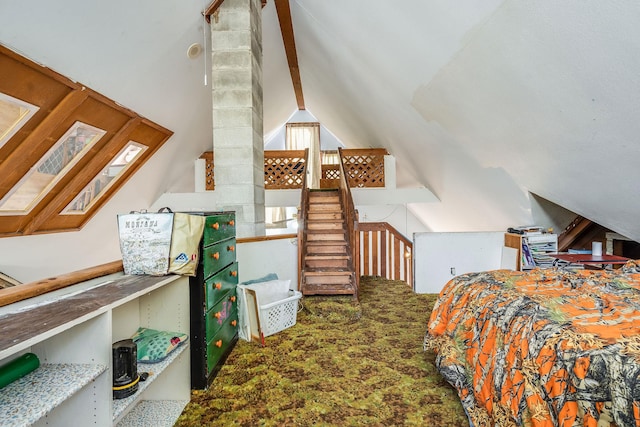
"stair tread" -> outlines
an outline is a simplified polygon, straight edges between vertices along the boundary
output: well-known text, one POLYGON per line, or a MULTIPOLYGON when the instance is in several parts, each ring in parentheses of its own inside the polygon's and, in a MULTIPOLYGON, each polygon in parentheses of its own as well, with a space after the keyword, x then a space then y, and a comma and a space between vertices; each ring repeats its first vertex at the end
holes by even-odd
POLYGON ((306 267, 303 272, 303 274, 316 276, 319 275, 342 275, 353 274, 353 269, 345 267, 306 267))
POLYGON ((347 247, 344 243, 343 245, 332 245, 329 247, 324 245, 320 245, 308 246, 307 254, 314 254, 333 253, 339 251, 346 254, 347 252, 347 247))
POLYGON ((347 228, 339 190, 310 193, 307 215, 305 219, 305 242, 304 265, 302 273, 302 289, 308 293, 315 294, 354 293, 355 273, 351 264, 352 255, 348 253, 347 228))
POLYGON ((317 224, 319 225, 316 225, 306 229, 306 231, 313 233, 317 233, 326 231, 326 232, 334 234, 341 234, 345 233, 346 229, 345 227, 335 226, 329 226, 321 224, 317 224))
POLYGON ((303 295, 355 295, 356 293, 353 286, 346 286, 342 285, 338 287, 325 288, 323 287, 319 288, 313 287, 303 288, 303 295))
POLYGON ((320 259, 329 259, 333 258, 342 259, 346 259, 350 257, 350 256, 343 253, 321 253, 317 254, 316 253, 312 254, 308 254, 305 256, 309 258, 320 259))
POLYGON ((328 212, 326 211, 335 212, 342 211, 341 205, 337 204, 316 203, 312 203, 309 207, 308 212, 312 213, 323 212, 328 212))
POLYGON ((344 222, 344 219, 341 213, 339 218, 335 218, 336 213, 324 213, 320 214, 317 214, 321 217, 315 218, 307 218, 307 222, 344 222), (326 215, 330 217, 324 217, 321 215, 326 215))

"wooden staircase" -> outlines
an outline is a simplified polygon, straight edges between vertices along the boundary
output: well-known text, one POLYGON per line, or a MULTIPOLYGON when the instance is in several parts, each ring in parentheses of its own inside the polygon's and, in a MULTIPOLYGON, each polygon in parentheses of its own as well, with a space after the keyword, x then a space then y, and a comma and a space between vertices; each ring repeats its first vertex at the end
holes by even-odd
POLYGON ((350 294, 357 295, 357 286, 350 247, 348 242, 344 211, 340 196, 340 190, 308 190, 308 205, 304 227, 305 238, 303 242, 302 255, 301 288, 302 295, 337 295, 350 294))

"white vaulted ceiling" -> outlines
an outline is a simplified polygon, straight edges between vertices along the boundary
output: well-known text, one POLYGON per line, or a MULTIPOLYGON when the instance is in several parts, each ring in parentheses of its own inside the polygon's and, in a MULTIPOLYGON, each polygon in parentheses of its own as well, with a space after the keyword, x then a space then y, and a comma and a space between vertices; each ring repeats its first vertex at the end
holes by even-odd
POLYGON ((501 229, 504 225, 531 222, 529 191, 632 238, 640 240, 640 193, 638 160, 640 152, 640 77, 639 3, 631 1, 600 2, 596 1, 536 2, 508 1, 382 1, 296 0, 291 6, 306 107, 348 146, 386 148, 395 155, 406 185, 425 185, 439 197, 441 203, 413 207, 432 230, 501 229))
MULTIPOLYGON (((440 202, 410 205, 410 209, 432 231, 500 230, 533 222, 531 192, 635 240, 640 240, 640 167, 640 25, 640 3, 630 0, 568 0, 564 1, 470 0, 290 0, 290 5, 306 109, 349 148, 384 147, 397 158, 398 186, 430 188, 440 202)), ((0 0, 0 43, 83 84, 173 131, 174 135, 82 231, 82 238, 104 232, 115 233, 113 217, 118 213, 150 206, 164 192, 193 191, 193 160, 212 146, 211 85, 203 81, 210 68, 210 55, 189 59, 185 52, 195 42, 211 47, 210 34, 200 13, 210 2, 198 0, 113 0, 109 2, 0 0)), ((297 109, 274 4, 269 0, 263 12, 264 135, 277 131, 297 109)), ((21 249, 23 244, 12 238, 10 245, 21 249)))

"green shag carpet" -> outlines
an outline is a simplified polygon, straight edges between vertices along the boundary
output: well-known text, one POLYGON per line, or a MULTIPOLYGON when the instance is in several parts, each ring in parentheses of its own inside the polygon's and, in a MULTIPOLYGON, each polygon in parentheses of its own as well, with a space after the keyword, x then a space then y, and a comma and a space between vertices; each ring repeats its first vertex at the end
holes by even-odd
POLYGON ((434 367, 435 354, 424 352, 422 346, 428 319, 437 295, 429 294, 415 295, 405 283, 372 277, 362 277, 359 301, 351 297, 333 296, 306 296, 301 301, 303 308, 298 312, 296 325, 266 338, 266 347, 240 340, 207 391, 192 391, 192 398, 175 426, 358 426, 362 425, 383 426, 410 425, 436 427, 463 427, 469 425, 456 393, 441 377, 434 367))

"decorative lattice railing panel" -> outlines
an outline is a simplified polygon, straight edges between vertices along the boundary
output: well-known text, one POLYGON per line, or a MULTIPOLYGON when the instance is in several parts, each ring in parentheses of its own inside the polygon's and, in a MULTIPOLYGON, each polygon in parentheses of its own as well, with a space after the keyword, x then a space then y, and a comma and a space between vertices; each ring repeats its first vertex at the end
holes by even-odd
POLYGON ((349 179, 349 184, 351 188, 358 187, 385 187, 384 166, 384 156, 388 153, 383 149, 359 150, 350 150, 342 149, 343 156, 342 160, 349 179))
POLYGON ((340 177, 340 172, 339 167, 340 166, 331 164, 329 165, 322 165, 322 179, 331 180, 338 180, 340 177))
MULTIPOLYGON (((305 169, 304 150, 266 150, 264 154, 265 189, 295 189, 302 188, 302 181, 305 175, 305 169)), ((388 153, 383 149, 342 149, 343 160, 349 179, 350 187, 384 187, 384 156, 388 153)), ((215 190, 213 152, 203 152, 200 158, 206 159, 206 190, 215 190)), ((322 164, 322 180, 333 184, 340 179, 340 170, 338 164, 322 164)))
POLYGON ((205 159, 205 188, 207 191, 211 191, 215 190, 214 169, 214 160, 213 151, 203 152, 199 159, 205 159))
POLYGON ((304 150, 272 150, 264 152, 264 157, 265 189, 295 189, 302 188, 303 180, 305 176, 305 154, 304 150))

